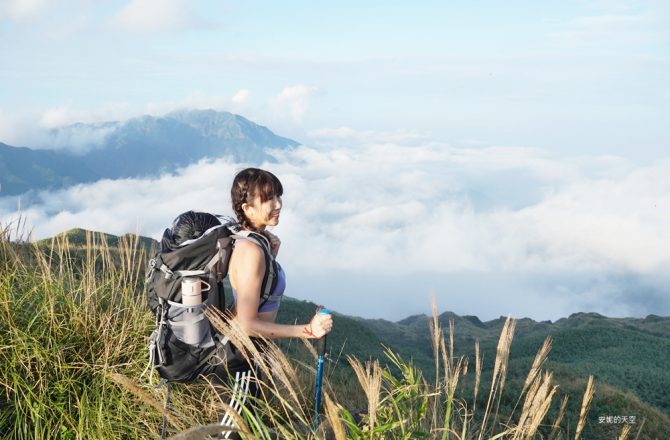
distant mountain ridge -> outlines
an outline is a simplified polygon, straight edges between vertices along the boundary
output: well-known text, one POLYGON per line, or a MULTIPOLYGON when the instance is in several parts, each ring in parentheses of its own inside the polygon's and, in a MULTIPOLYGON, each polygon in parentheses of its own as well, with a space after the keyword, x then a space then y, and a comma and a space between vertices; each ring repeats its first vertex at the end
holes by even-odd
POLYGON ((80 228, 74 228, 67 231, 60 233, 53 237, 39 240, 35 243, 39 246, 46 246, 51 244, 55 240, 67 240, 68 245, 76 247, 85 247, 90 242, 101 246, 103 239, 108 247, 118 247, 121 242, 129 243, 136 243, 147 251, 158 249, 159 242, 149 237, 139 236, 131 233, 127 233, 121 236, 105 233, 92 231, 80 228))
POLYGON ((264 161, 275 162, 274 158, 268 153, 268 149, 292 148, 300 144, 296 141, 276 135, 272 131, 241 116, 230 113, 211 110, 179 110, 160 117, 142 116, 119 122, 114 121, 91 124, 78 123, 53 129, 49 133, 51 143, 60 146, 59 150, 32 149, 24 147, 14 147, 0 142, 0 196, 20 194, 30 190, 63 188, 74 184, 91 182, 104 178, 112 179, 132 177, 156 176, 194 163, 203 158, 231 157, 235 161, 259 164, 264 161))
MULTIPOLYGON (((589 415, 584 438, 616 438, 615 431, 621 427, 599 425, 599 417, 606 415, 628 415, 637 417, 638 423, 644 423, 645 429, 658 435, 644 438, 670 438, 670 358, 670 317, 650 315, 644 318, 610 318, 594 313, 579 312, 555 321, 535 321, 529 318, 515 319, 516 326, 510 350, 508 373, 508 397, 518 395, 538 351, 547 337, 552 338, 552 347, 542 369, 553 373, 554 382, 558 387, 556 402, 569 395, 568 412, 578 414, 588 375, 594 375, 596 391, 589 415)), ((332 352, 339 356, 352 355, 359 359, 379 359, 384 363, 383 347, 388 347, 406 360, 411 359, 428 381, 435 377, 434 358, 429 323, 434 319, 426 315, 415 315, 396 322, 379 319, 369 319, 335 314, 333 332, 328 336, 332 352)), ((460 316, 452 312, 444 312, 438 316, 440 327, 449 334, 450 322, 453 322, 454 357, 464 356, 473 370, 475 362, 475 343, 480 342, 480 355, 483 360, 482 383, 490 383, 498 341, 506 318, 502 317, 484 322, 475 316, 460 316)), ((288 323, 308 319, 315 308, 311 302, 284 301, 280 310, 279 320, 288 323)), ((510 411, 515 404, 513 400, 503 399, 502 405, 510 411)), ((633 426, 634 433, 639 427, 633 426)))

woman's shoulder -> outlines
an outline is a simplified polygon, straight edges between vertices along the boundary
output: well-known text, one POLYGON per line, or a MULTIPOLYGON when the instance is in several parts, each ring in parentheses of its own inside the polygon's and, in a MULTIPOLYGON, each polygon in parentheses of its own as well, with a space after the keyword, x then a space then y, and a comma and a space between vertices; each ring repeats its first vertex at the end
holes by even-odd
POLYGON ((245 239, 239 239, 235 241, 232 255, 235 259, 240 258, 247 260, 257 260, 264 261, 263 250, 256 244, 249 240, 245 239))

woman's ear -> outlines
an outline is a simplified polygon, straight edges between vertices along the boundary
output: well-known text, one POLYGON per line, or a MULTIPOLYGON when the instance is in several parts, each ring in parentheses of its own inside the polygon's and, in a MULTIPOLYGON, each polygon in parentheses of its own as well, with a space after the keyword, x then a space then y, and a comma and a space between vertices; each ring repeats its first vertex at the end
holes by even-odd
POLYGON ((242 209, 246 217, 249 218, 253 217, 253 206, 247 203, 243 203, 242 205, 242 209))

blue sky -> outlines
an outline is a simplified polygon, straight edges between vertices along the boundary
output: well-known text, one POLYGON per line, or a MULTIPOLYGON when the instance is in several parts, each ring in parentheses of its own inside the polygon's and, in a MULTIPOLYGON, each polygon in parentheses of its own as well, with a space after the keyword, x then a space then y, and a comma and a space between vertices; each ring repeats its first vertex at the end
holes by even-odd
POLYGON ((231 101, 241 89, 236 109, 276 130, 306 141, 309 130, 344 126, 362 130, 413 129, 435 138, 459 144, 477 142, 548 149, 561 154, 589 153, 622 155, 645 161, 664 155, 670 136, 666 127, 669 103, 670 4, 661 1, 485 2, 271 2, 101 1, 4 0, 0 9, 0 52, 6 61, 0 75, 1 138, 21 142, 21 130, 31 132, 30 122, 41 121, 43 125, 87 119, 121 118, 186 105, 231 108, 231 101))
MULTIPOLYGON (((233 111, 305 144, 299 151, 280 154, 274 169, 287 186, 285 215, 277 231, 284 239, 284 256, 296 297, 317 299, 347 313, 396 319, 429 310, 430 295, 437 295, 439 308, 489 319, 507 314, 552 320, 576 311, 596 311, 613 316, 644 316, 649 313, 670 314, 670 237, 666 230, 670 220, 670 5, 667 1, 453 2, 231 2, 166 0, 98 1, 0 0, 0 143, 49 149, 46 130, 71 123, 123 120, 142 114, 160 115, 182 107, 233 111), (323 268, 334 266, 338 275, 324 273, 323 268)), ((213 194, 193 184, 206 175, 221 187, 240 164, 202 163, 156 181, 104 182, 36 196, 34 203, 24 206, 38 239, 78 225, 117 234, 136 230, 155 237, 178 212, 194 207, 209 210, 213 194), (168 205, 156 199, 152 217, 143 208, 156 185, 191 187, 168 205)), ((16 199, 0 197, 0 218, 7 222, 15 211, 16 199)))

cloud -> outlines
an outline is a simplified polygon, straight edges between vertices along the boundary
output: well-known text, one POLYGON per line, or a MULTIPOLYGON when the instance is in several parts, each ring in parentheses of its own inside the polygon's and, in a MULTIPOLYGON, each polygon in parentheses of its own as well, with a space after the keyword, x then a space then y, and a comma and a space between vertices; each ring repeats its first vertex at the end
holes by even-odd
POLYGON ((196 17, 193 11, 193 7, 191 3, 184 0, 131 0, 114 18, 114 24, 120 28, 125 30, 139 32, 168 31, 181 31, 191 29, 202 24, 202 20, 196 17))
POLYGON ((174 101, 150 102, 144 107, 140 113, 156 116, 161 116, 177 110, 190 109, 195 109, 225 111, 248 114, 248 109, 249 99, 251 92, 247 89, 240 89, 231 97, 202 92, 201 90, 195 90, 191 92, 183 99, 174 101))
POLYGON ((19 113, 15 111, 7 111, 0 107, 0 142, 6 143, 12 145, 21 146, 26 145, 26 141, 30 134, 30 133, 34 132, 34 127, 38 124, 28 115, 19 113))
MULTIPOLYGON (((80 184, 64 190, 38 192, 20 197, 23 214, 34 227, 33 238, 38 239, 51 236, 74 227, 81 227, 120 235, 129 232, 137 232, 157 238, 176 215, 189 209, 206 210, 215 212, 224 210, 229 204, 225 191, 217 193, 217 189, 230 184, 230 178, 240 166, 223 160, 213 161, 202 161, 173 175, 164 175, 156 179, 135 179, 103 180, 90 184, 80 184), (157 192, 171 195, 167 198, 155 197, 157 192), (178 194, 173 190, 176 183, 181 189, 178 194)), ((0 198, 1 221, 6 224, 16 216, 17 197, 0 198)))
POLYGON ((642 13, 612 14, 606 14, 574 17, 568 24, 565 30, 554 35, 560 41, 573 45, 591 46, 604 45, 616 47, 657 43, 670 40, 670 33, 667 28, 667 13, 660 17, 656 12, 647 11, 642 13))
POLYGON ((74 108, 69 105, 64 105, 47 109, 41 116, 37 127, 28 138, 29 143, 25 144, 31 148, 36 149, 68 150, 80 153, 92 150, 102 144, 106 136, 123 120, 127 119, 129 107, 128 103, 122 102, 108 104, 92 111, 74 108))
POLYGON ((128 119, 129 109, 128 103, 122 102, 108 104, 100 108, 93 110, 76 109, 69 105, 65 105, 49 108, 40 113, 15 111, 9 112, 0 108, 0 141, 14 146, 24 146, 33 149, 44 149, 69 150, 81 152, 95 148, 104 138, 110 129, 110 125, 105 125, 100 123, 111 121, 122 121, 128 119), (90 126, 71 126, 78 123, 91 124, 90 126))
POLYGON ((156 116, 161 116, 174 111, 186 108, 193 109, 200 109, 227 110, 231 105, 232 100, 224 96, 216 95, 205 93, 199 90, 194 90, 181 100, 175 101, 152 102, 147 104, 141 113, 156 116))
POLYGON ((66 150, 77 153, 84 153, 95 149, 102 146, 108 135, 118 128, 121 123, 117 122, 112 122, 101 124, 76 124, 65 127, 49 130, 44 146, 49 149, 60 150, 66 150))
MULTIPOLYGON (((150 102, 142 107, 133 107, 126 101, 110 102, 94 109, 78 108, 68 104, 48 108, 39 112, 28 112, 6 111, 0 107, 0 141, 16 146, 26 146, 33 149, 50 149, 83 152, 96 148, 103 140, 117 122, 123 122, 134 117, 146 115, 161 116, 177 110, 188 109, 205 109, 241 111, 247 106, 240 97, 237 104, 227 97, 208 94, 195 90, 179 101, 150 102)), ((238 94, 242 96, 249 91, 241 90, 238 94)))
POLYGON ((49 0, 3 0, 0 4, 0 19, 7 18, 13 21, 26 21, 38 15, 48 7, 49 0))
POLYGON ((248 100, 250 94, 249 90, 245 89, 242 89, 235 93, 231 100, 233 104, 242 105, 240 104, 245 104, 248 100))
MULTIPOLYGON (((436 290, 444 308, 489 318, 509 313, 551 320, 576 311, 595 311, 616 316, 670 313, 665 287, 670 271, 670 160, 639 167, 610 157, 554 158, 539 150, 501 147, 459 148, 436 143, 418 144, 413 140, 406 145, 385 142, 314 148, 307 147, 275 152, 279 163, 265 166, 281 177, 285 190, 282 220, 276 231, 282 238, 281 261, 292 275, 295 296, 329 302, 325 292, 341 295, 339 302, 353 308, 361 294, 394 314, 408 311, 397 303, 408 295, 424 295, 428 306, 428 290, 436 290), (309 281, 328 278, 333 283, 311 294, 309 281), (475 297, 480 311, 470 303, 475 297)), ((227 190, 236 171, 245 165, 210 159, 158 179, 107 180, 59 191, 24 196, 22 205, 38 239, 76 226, 119 234, 136 231, 157 238, 177 214, 191 208, 230 215, 227 190)), ((0 198, 0 217, 5 224, 14 214, 16 198, 0 198)))
POLYGON ((421 133, 416 130, 400 129, 389 131, 367 130, 358 130, 348 127, 343 126, 338 128, 326 128, 311 130, 307 133, 308 138, 314 143, 321 145, 330 145, 347 143, 349 146, 352 143, 360 144, 381 143, 386 143, 407 145, 412 144, 425 144, 429 142, 429 136, 425 133, 421 133))
POLYGON ((270 99, 269 106, 274 112, 276 116, 280 116, 285 113, 289 115, 291 120, 295 123, 302 124, 306 112, 311 98, 320 90, 317 87, 305 85, 297 85, 286 87, 276 96, 270 99))

